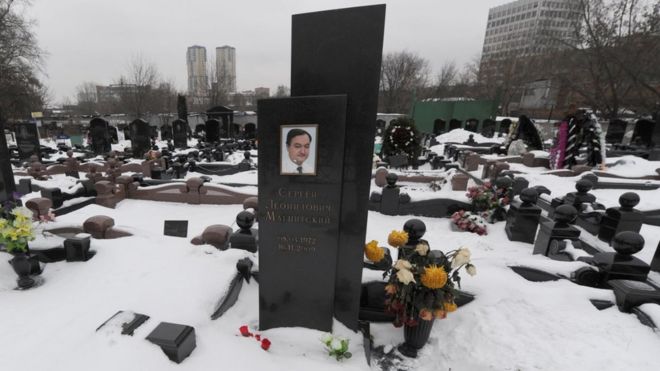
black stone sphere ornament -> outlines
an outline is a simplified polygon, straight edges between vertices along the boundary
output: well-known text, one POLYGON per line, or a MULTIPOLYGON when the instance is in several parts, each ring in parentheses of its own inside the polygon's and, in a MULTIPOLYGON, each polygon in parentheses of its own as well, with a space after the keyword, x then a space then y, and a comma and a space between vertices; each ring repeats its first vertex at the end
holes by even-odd
POLYGON ((527 188, 523 190, 522 189, 520 196, 519 196, 521 201, 523 202, 522 206, 527 207, 528 207, 537 203, 538 197, 538 192, 533 188, 527 188))
POLYGON ((416 245, 426 232, 426 226, 424 222, 418 219, 410 219, 404 223, 403 229, 408 235, 408 244, 414 243, 416 245))
POLYGON ((398 175, 393 173, 388 173, 386 176, 387 187, 390 188, 395 188, 398 180, 398 175))
POLYGON ((630 231, 624 231, 619 233, 613 238, 612 242, 612 246, 617 253, 623 255, 632 255, 642 250, 644 246, 645 242, 644 238, 638 233, 630 231))
POLYGON ((507 189, 511 187, 513 183, 513 181, 510 177, 506 176, 501 176, 503 177, 498 177, 495 182, 495 186, 499 189, 507 189))
POLYGON ((252 212, 246 211, 243 211, 239 212, 236 218, 236 222, 239 227, 243 230, 249 230, 253 225, 255 221, 255 216, 252 212))
POLYGON ((626 192, 619 197, 619 203, 621 206, 621 210, 626 211, 632 211, 634 207, 638 205, 640 201, 640 198, 638 194, 634 192, 626 192))
POLYGON ((563 227, 567 226, 575 221, 577 217, 577 211, 574 206, 568 205, 559 205, 555 210, 554 216, 554 220, 558 225, 563 227))
POLYGON ((593 184, 590 180, 583 178, 576 182, 576 183, 575 187, 579 194, 584 194, 588 192, 593 188, 593 184))

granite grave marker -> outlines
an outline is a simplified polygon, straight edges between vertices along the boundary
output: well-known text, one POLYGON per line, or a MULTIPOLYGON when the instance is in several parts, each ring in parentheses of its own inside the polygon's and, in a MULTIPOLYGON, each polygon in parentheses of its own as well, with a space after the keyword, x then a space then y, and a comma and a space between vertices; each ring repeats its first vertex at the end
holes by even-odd
POLYGON ((19 156, 21 160, 29 159, 31 156, 35 155, 39 158, 41 158, 40 151, 39 136, 36 124, 32 123, 20 123, 15 125, 16 137, 16 143, 18 148, 19 156))
MULTIPOLYGON (((383 43, 385 14, 385 4, 294 15, 292 19, 292 49, 291 96, 336 94, 346 94, 348 101, 346 120, 345 144, 339 246, 336 275, 334 313, 337 319, 351 329, 357 330, 361 288, 363 249, 365 238, 374 144, 375 127, 383 43)), ((259 131, 263 130, 260 116, 259 118, 259 131)))
POLYGON ((339 242, 340 206, 342 195, 342 186, 346 105, 346 96, 298 97, 260 100, 258 104, 260 127, 258 134, 260 149, 258 212, 259 227, 260 307, 260 329, 301 326, 326 331, 332 330, 332 322, 335 285, 335 274, 339 242), (306 141, 308 151, 302 153, 303 161, 297 171, 289 172, 286 166, 289 159, 290 150, 299 139, 306 141), (289 132, 299 128, 305 128, 306 133, 290 136, 289 132), (302 168, 308 162, 312 164, 303 172, 302 168))
POLYGON ((141 119, 136 119, 129 125, 130 129, 131 145, 132 150, 134 158, 142 158, 151 147, 151 142, 150 138, 152 133, 152 129, 147 122, 141 119))

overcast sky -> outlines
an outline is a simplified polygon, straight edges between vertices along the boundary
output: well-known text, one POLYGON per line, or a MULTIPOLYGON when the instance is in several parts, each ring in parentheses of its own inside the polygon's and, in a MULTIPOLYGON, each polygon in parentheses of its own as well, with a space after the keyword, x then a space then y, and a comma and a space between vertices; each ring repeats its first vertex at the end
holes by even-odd
POLYGON ((384 52, 406 50, 416 53, 429 61, 434 74, 438 72, 443 64, 453 60, 460 66, 478 56, 482 46, 489 8, 509 2, 505 0, 400 0, 380 1, 358 0, 247 0, 226 1, 210 0, 34 0, 28 15, 38 22, 36 30, 40 46, 48 52, 46 63, 47 80, 55 104, 68 97, 75 103, 75 87, 88 80, 103 85, 110 83, 124 72, 131 57, 139 52, 148 61, 154 62, 163 78, 174 81, 178 90, 187 89, 186 48, 192 45, 206 46, 209 58, 213 55, 217 46, 230 45, 236 48, 237 70, 237 89, 250 90, 260 86, 270 87, 272 94, 278 85, 290 85, 291 18, 293 14, 372 4, 387 3, 384 45, 384 52))

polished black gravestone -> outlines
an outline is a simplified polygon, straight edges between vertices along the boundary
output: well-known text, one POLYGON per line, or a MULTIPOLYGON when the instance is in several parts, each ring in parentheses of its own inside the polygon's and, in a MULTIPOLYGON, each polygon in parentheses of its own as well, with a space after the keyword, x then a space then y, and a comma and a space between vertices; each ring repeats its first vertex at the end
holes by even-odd
POLYGON ((206 141, 210 143, 219 141, 220 139, 220 129, 221 129, 219 121, 215 119, 211 119, 206 121, 205 125, 206 141))
POLYGON ((101 118, 96 117, 92 119, 89 124, 90 137, 91 141, 91 147, 93 152, 98 155, 100 154, 104 154, 111 151, 111 140, 109 130, 109 126, 108 122, 101 118))
POLYGON ((180 119, 176 119, 178 120, 173 121, 172 125, 173 129, 173 143, 176 148, 187 148, 188 128, 188 123, 180 119))
POLYGON ((188 220, 164 220, 164 235, 168 236, 181 237, 187 237, 188 233, 188 220))
POLYGON ((380 212, 385 215, 398 215, 399 203, 400 192, 400 188, 396 184, 398 177, 395 173, 388 173, 386 177, 387 185, 382 189, 382 193, 380 203, 380 212))
POLYGON ((22 160, 29 159, 33 154, 40 158, 40 147, 38 129, 36 124, 32 123, 20 123, 15 125, 17 148, 18 146, 19 158, 22 160))
POLYGON ((579 230, 569 224, 575 220, 577 216, 577 211, 572 205, 560 205, 555 210, 554 217, 554 221, 550 221, 542 222, 534 245, 533 254, 540 254, 548 256, 550 245, 553 240, 564 240, 566 239, 574 241, 579 240, 580 232, 579 230))
POLYGON ((505 231, 509 240, 524 242, 532 244, 534 243, 541 213, 541 208, 535 205, 538 198, 538 194, 534 188, 525 188, 520 194, 520 199, 522 202, 516 200, 511 203, 506 218, 505 231))
POLYGON ((171 125, 166 124, 162 126, 161 126, 160 130, 161 134, 161 140, 166 141, 173 139, 173 129, 171 125))
MULTIPOLYGON (((336 318, 349 328, 357 330, 360 299, 363 252, 366 230, 376 118, 384 31, 385 5, 377 5, 294 15, 292 21, 292 49, 291 96, 346 94, 348 101, 346 120, 345 144, 341 208, 340 239, 337 266, 334 312, 336 318)), ((260 116, 259 131, 263 128, 260 116)))
POLYGON ((16 190, 16 186, 10 161, 10 157, 4 133, 4 122, 0 111, 0 203, 13 198, 12 195, 16 190))
POLYGON ((146 339, 155 344, 160 346, 169 359, 179 364, 192 353, 196 346, 196 339, 194 327, 184 325, 165 322, 161 322, 147 337, 146 339))
POLYGON ((346 96, 297 97, 277 99, 261 99, 258 104, 259 126, 259 196, 258 218, 259 222, 260 314, 259 326, 261 330, 277 327, 305 327, 331 332, 335 291, 335 275, 339 245, 339 208, 342 198, 342 174, 344 162, 344 145, 346 105, 346 96), (311 132, 310 152, 306 161, 312 161, 314 174, 282 174, 281 163, 288 156, 285 131, 298 126, 311 132))
POLYGON ((633 192, 626 192, 620 196, 619 201, 620 207, 608 208, 604 216, 602 217, 598 237, 601 240, 610 243, 613 237, 620 232, 625 231, 640 232, 644 218, 644 214, 634 208, 640 201, 639 195, 633 192))
POLYGON ((147 151, 151 148, 151 139, 152 130, 148 122, 141 119, 137 119, 130 123, 131 149, 132 147, 133 157, 140 158, 144 156, 147 151))

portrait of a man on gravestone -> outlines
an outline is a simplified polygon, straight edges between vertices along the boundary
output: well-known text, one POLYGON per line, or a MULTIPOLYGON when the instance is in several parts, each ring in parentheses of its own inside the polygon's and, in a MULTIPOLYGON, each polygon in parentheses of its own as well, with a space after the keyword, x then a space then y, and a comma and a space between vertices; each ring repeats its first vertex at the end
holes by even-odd
POLYGON ((283 175, 316 175, 316 162, 317 125, 307 125, 303 126, 297 125, 281 125, 281 169, 280 173, 283 175))

